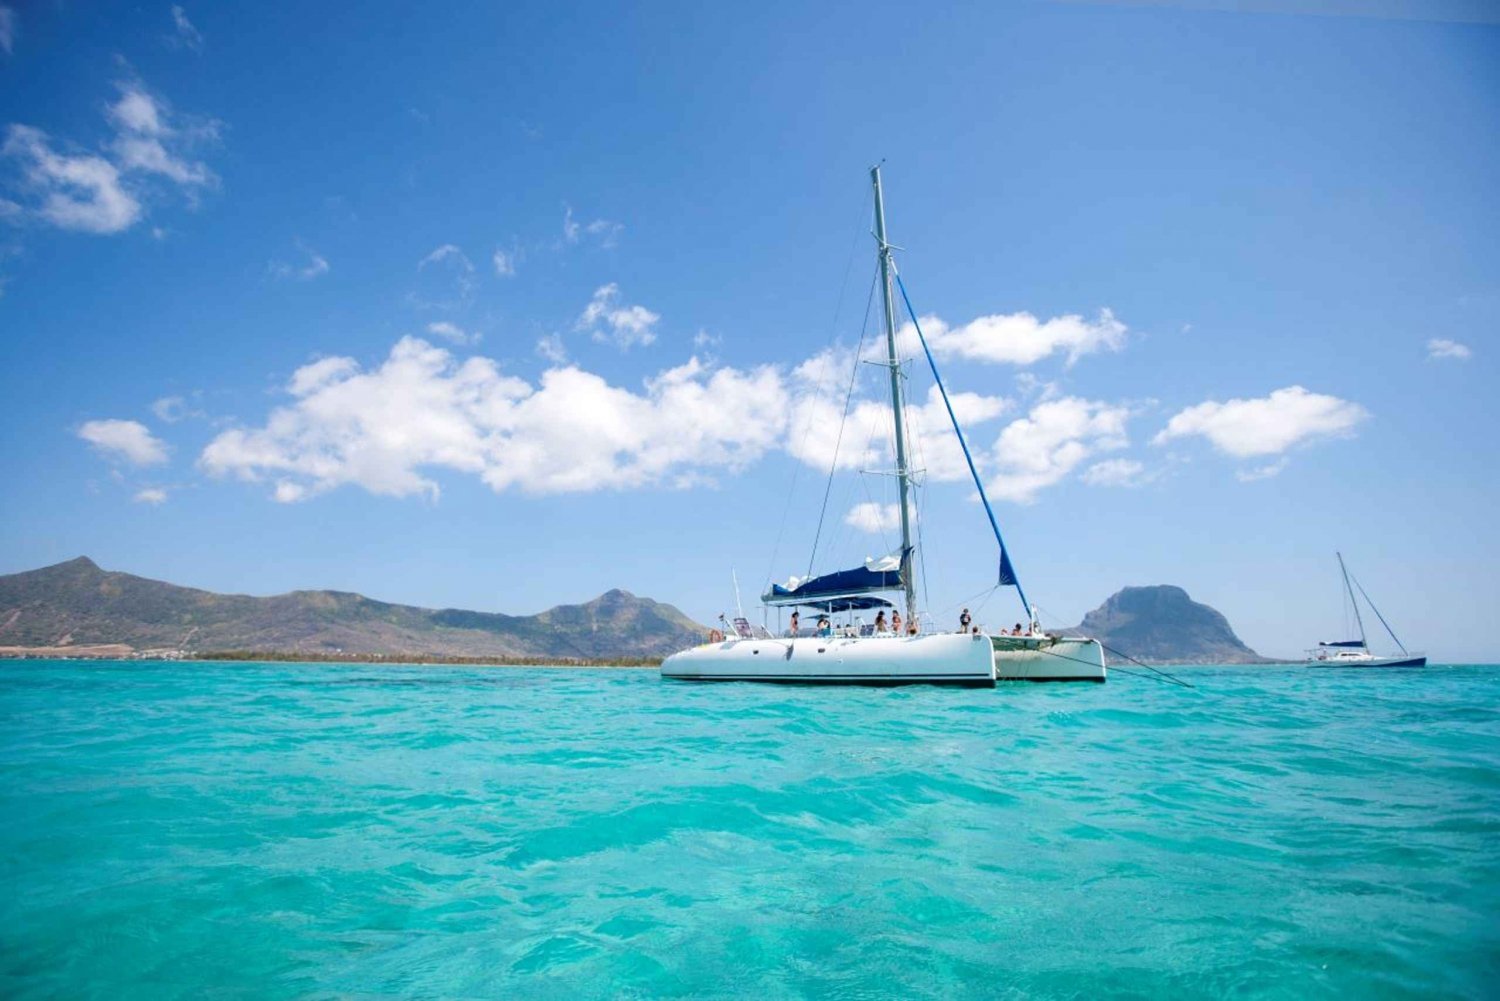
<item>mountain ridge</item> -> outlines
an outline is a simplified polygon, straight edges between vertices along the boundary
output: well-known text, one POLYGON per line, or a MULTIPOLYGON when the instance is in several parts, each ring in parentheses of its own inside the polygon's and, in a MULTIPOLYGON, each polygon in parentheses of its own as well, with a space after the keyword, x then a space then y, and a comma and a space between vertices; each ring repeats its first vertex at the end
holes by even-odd
POLYGON ((530 616, 447 608, 434 609, 379 601, 354 592, 310 589, 268 596, 216 593, 102 568, 83 555, 66 562, 0 577, 0 646, 63 648, 122 643, 136 650, 255 651, 319 654, 568 659, 657 658, 701 640, 705 629, 674 607, 615 588, 579 605, 559 605, 530 616))
POLYGON ((1193 601, 1183 588, 1173 585, 1125 586, 1085 616, 1079 625, 1062 631, 1068 635, 1093 637, 1124 654, 1144 662, 1163 664, 1243 664, 1275 662, 1248 647, 1235 634, 1226 617, 1211 606, 1193 601))

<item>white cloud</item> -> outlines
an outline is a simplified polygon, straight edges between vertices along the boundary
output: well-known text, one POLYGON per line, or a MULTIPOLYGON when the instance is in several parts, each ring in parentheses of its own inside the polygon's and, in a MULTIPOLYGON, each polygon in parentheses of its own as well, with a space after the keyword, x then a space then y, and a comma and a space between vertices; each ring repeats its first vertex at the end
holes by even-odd
MULTIPOLYGON (((1069 366, 1085 355, 1101 351, 1119 351, 1124 345, 1128 328, 1106 307, 1092 322, 1074 313, 1041 321, 1029 312, 981 316, 962 326, 952 328, 938 316, 925 316, 921 318, 922 331, 935 357, 984 363, 1030 365, 1056 353, 1063 353, 1069 366)), ((921 353, 912 323, 907 323, 900 332, 902 342, 914 356, 921 353)))
POLYGON ((601 218, 595 219, 585 224, 576 221, 571 205, 564 203, 565 213, 562 228, 564 244, 578 244, 586 234, 602 248, 611 249, 617 245, 618 239, 624 228, 620 223, 601 218))
POLYGON ((1226 402, 1209 401, 1184 409, 1172 417, 1165 428, 1154 437, 1153 443, 1159 445, 1176 438, 1197 435, 1207 438, 1219 451, 1238 458, 1279 454, 1296 445, 1321 439, 1346 436, 1371 415, 1361 405, 1332 396, 1312 393, 1299 385, 1275 390, 1267 397, 1251 399, 1233 399, 1226 402))
POLYGON ((558 365, 567 362, 567 354, 561 336, 555 333, 540 338, 535 346, 536 353, 548 361, 558 365))
POLYGON ((660 319, 660 315, 640 305, 620 305, 619 300, 619 286, 611 283, 597 288, 575 325, 575 329, 591 331, 594 341, 612 343, 624 351, 637 345, 648 346, 656 340, 654 328, 660 319))
POLYGON ((845 523, 862 531, 877 534, 893 530, 900 526, 900 511, 896 504, 882 504, 871 502, 863 502, 855 505, 845 517, 845 523))
POLYGON ((410 301, 419 307, 439 309, 455 309, 468 302, 474 293, 476 282, 476 267, 456 244, 443 244, 433 250, 418 262, 417 271, 427 276, 419 280, 424 283, 421 289, 411 295, 410 301))
POLYGON ((700 329, 693 339, 693 345, 698 348, 717 347, 722 343, 722 336, 711 334, 708 331, 700 329))
POLYGON ((1082 474, 1082 481, 1093 486, 1105 486, 1136 487, 1146 482, 1151 478, 1145 475, 1145 467, 1141 462, 1129 459, 1117 458, 1095 463, 1082 474))
POLYGON ((1128 444, 1125 426, 1131 412, 1127 406, 1073 397, 1065 397, 1038 403, 1025 417, 1012 422, 1003 429, 988 457, 987 487, 991 496, 1020 503, 1031 503, 1039 491, 1062 480, 1081 464, 1101 452, 1123 448, 1128 444))
POLYGON ((1286 468, 1289 460, 1284 457, 1271 463, 1250 469, 1237 471, 1236 478, 1241 482, 1250 482, 1275 477, 1286 468))
POLYGON ((29 125, 11 124, 0 156, 19 162, 23 189, 31 195, 30 213, 60 228, 102 234, 119 233, 144 217, 143 199, 152 178, 166 178, 193 203, 200 189, 217 183, 217 178, 203 162, 188 158, 189 149, 217 138, 218 123, 208 121, 174 125, 169 107, 137 82, 119 83, 120 98, 105 110, 116 134, 107 145, 109 157, 88 153, 57 152, 46 133, 29 125))
POLYGON ((139 503, 144 503, 156 506, 166 502, 169 493, 163 488, 144 488, 135 493, 133 500, 139 503))
POLYGON ((203 43, 203 37, 187 17, 183 8, 174 5, 171 10, 175 33, 173 40, 174 44, 196 51, 201 50, 203 43))
POLYGON ((166 423, 175 423, 191 416, 202 416, 202 414, 191 409, 185 397, 178 395, 156 399, 150 406, 151 411, 160 420, 166 423))
POLYGON ((496 275, 503 277, 514 277, 516 273, 516 256, 514 252, 508 252, 498 248, 493 252, 492 262, 496 275))
POLYGON ((16 19, 14 10, 8 6, 0 5, 0 47, 8 55, 13 54, 13 47, 16 34, 16 19))
POLYGON ((162 175, 184 187, 201 186, 215 183, 217 179, 204 163, 187 159, 179 152, 168 150, 169 145, 184 148, 194 140, 216 135, 217 126, 212 123, 196 126, 184 131, 166 124, 171 113, 164 103, 136 83, 120 83, 121 98, 108 108, 108 116, 118 128, 113 147, 121 170, 162 175))
POLYGON ((92 445, 107 457, 122 459, 132 464, 141 466, 159 464, 167 461, 166 445, 154 436, 143 424, 132 420, 105 419, 87 421, 77 431, 78 436, 92 445))
POLYGON ((550 368, 536 385, 502 373, 493 360, 474 356, 460 362, 451 353, 417 338, 404 338, 378 368, 366 371, 348 357, 323 359, 295 372, 287 387, 294 401, 273 411, 262 428, 236 428, 219 434, 203 451, 199 464, 212 474, 275 482, 276 500, 299 500, 349 483, 382 495, 437 497, 438 486, 428 473, 440 469, 474 475, 498 492, 513 489, 542 494, 705 482, 716 471, 741 469, 777 446, 784 431, 788 395, 777 370, 768 366, 751 370, 711 369, 695 359, 648 380, 641 392, 613 386, 597 375, 572 367, 550 368))
POLYGON ((69 155, 53 152, 45 133, 29 126, 11 125, 0 155, 20 160, 27 182, 42 199, 35 213, 59 228, 102 234, 121 232, 134 224, 142 215, 141 203, 122 186, 119 170, 105 158, 89 154, 69 155))
POLYGON ((427 324, 427 332, 457 345, 464 346, 478 345, 483 336, 477 332, 467 332, 453 323, 445 321, 438 321, 427 324))
POLYGON ((298 265, 282 261, 274 261, 270 263, 268 270, 276 278, 286 280, 309 281, 329 272, 331 268, 329 263, 324 257, 297 240, 297 247, 306 256, 306 262, 298 265))
POLYGON ((1461 343, 1447 338, 1434 338, 1427 341, 1428 360, 1449 359, 1463 361, 1467 360, 1472 356, 1471 348, 1461 343))

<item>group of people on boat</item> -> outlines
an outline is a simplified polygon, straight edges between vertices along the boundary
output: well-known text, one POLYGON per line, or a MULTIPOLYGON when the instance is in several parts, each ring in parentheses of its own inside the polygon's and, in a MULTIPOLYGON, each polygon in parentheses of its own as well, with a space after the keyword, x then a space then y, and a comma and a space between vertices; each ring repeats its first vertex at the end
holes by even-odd
MULTIPOLYGON (((892 609, 888 620, 886 612, 883 608, 877 613, 873 627, 865 627, 862 622, 843 631, 849 635, 873 635, 916 636, 919 631, 916 622, 905 623, 907 629, 903 635, 903 618, 898 610, 892 609)), ((834 628, 829 614, 818 614, 813 635, 820 637, 833 637, 834 628)), ((958 632, 978 634, 980 629, 972 624, 972 617, 968 609, 964 608, 960 614, 958 632)), ((800 611, 792 610, 788 636, 795 637, 801 634, 800 611)), ((1011 630, 1000 630, 998 635, 1021 636, 1028 635, 1026 630, 1019 621, 1011 630)))

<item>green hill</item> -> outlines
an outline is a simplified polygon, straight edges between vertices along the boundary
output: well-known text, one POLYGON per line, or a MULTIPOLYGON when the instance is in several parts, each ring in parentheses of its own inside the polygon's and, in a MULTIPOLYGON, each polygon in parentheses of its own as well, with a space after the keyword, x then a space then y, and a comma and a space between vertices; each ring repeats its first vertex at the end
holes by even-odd
POLYGON ((84 556, 61 564, 0 577, 0 647, 57 647, 123 643, 137 650, 160 649, 204 652, 242 650, 312 654, 374 654, 397 656, 578 658, 596 660, 660 657, 700 641, 706 630, 673 607, 615 589, 580 605, 563 605, 529 617, 451 609, 436 610, 376 601, 358 594, 333 591, 299 591, 267 597, 219 594, 103 569, 84 556))

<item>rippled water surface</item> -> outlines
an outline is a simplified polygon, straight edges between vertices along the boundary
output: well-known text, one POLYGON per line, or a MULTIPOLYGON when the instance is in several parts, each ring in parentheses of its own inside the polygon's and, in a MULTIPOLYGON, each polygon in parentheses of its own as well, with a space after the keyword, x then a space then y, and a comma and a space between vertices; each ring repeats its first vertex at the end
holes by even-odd
POLYGON ((1006 686, 993 690, 807 688, 662 683, 653 671, 270 665, 0 662, 0 997, 840 997, 1496 997, 1500 968, 1500 667, 1378 672, 1242 669, 1184 670, 1195 691, 1119 676, 1104 686, 1006 686))

